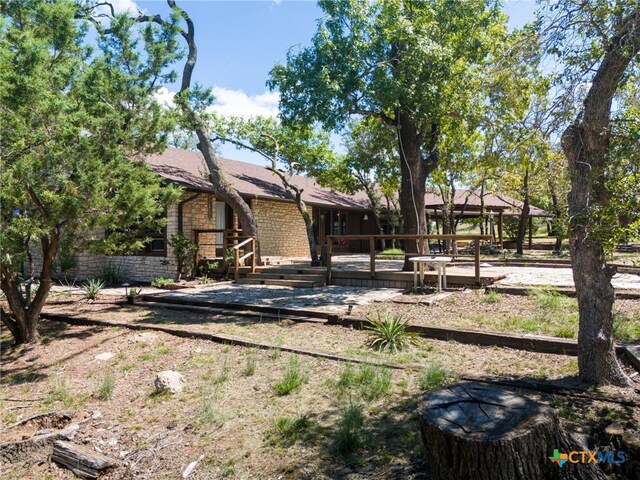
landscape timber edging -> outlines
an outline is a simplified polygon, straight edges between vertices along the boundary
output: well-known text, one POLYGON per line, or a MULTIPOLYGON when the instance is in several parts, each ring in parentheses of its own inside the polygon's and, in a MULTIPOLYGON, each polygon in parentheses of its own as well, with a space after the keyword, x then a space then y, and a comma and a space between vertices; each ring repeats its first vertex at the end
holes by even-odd
MULTIPOLYGON (((540 286, 535 287, 511 285, 507 286, 501 285, 489 285, 485 287, 485 292, 492 291, 504 294, 522 296, 526 296, 531 295, 531 292, 541 291, 549 292, 549 291, 570 297, 575 297, 576 293, 575 289, 571 287, 540 286)), ((635 300, 640 299, 640 292, 624 291, 615 291, 614 294, 616 299, 624 299, 635 300)))
MULTIPOLYGON (((485 346, 496 346, 542 353, 576 356, 578 352, 577 341, 572 339, 565 339, 546 336, 509 334, 493 332, 484 332, 475 330, 457 329, 416 325, 409 325, 408 330, 426 338, 485 346)), ((364 329, 372 325, 369 320, 327 313, 323 313, 327 324, 360 329, 364 329)), ((288 309, 289 315, 284 315, 283 308, 279 310, 286 319, 296 322, 309 322, 302 317, 308 316, 315 319, 320 312, 300 309, 298 310, 288 309)), ((200 304, 205 302, 193 302, 199 304, 191 305, 185 301, 174 300, 170 306, 190 310, 197 306, 197 310, 207 314, 200 304)), ((616 345, 616 351, 628 355, 627 350, 622 345, 616 345)), ((139 306, 166 308, 170 305, 163 306, 159 301, 156 305, 143 304, 139 306)), ((244 305, 245 310, 252 310, 255 306, 249 305, 244 305)), ((311 323, 321 323, 316 320, 311 323)), ((257 310, 258 313, 263 310, 257 310)))
POLYGON ((43 312, 41 316, 45 319, 80 326, 100 326, 114 328, 125 328, 138 331, 142 330, 157 331, 183 338, 192 338, 206 340, 226 345, 235 345, 250 348, 257 348, 265 350, 277 350, 331 360, 388 367, 394 369, 420 370, 422 366, 415 364, 396 364, 391 362, 367 360, 361 358, 329 353, 312 349, 307 349, 247 339, 237 336, 218 333, 214 334, 184 329, 180 329, 153 324, 139 323, 135 324, 94 319, 83 317, 72 317, 64 315, 43 312))

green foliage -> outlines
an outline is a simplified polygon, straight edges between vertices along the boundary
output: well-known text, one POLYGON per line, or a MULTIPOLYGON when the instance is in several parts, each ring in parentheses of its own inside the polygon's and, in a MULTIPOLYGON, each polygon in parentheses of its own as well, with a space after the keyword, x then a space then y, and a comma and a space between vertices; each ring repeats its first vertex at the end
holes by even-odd
POLYGON ((338 455, 343 456, 354 453, 362 447, 364 443, 364 409, 362 405, 352 403, 342 412, 334 440, 334 445, 335 451, 338 455))
MULTIPOLYGON (((141 156, 162 151, 166 144, 165 132, 172 128, 173 119, 165 114, 153 95, 158 86, 174 77, 169 67, 178 56, 175 32, 162 31, 151 24, 144 26, 119 15, 111 23, 108 36, 89 34, 91 22, 84 19, 95 13, 85 2, 33 0, 2 2, 2 19, 0 31, 0 123, 2 130, 0 137, 0 200, 1 210, 0 249, 3 253, 2 264, 9 280, 15 279, 22 261, 26 259, 29 240, 36 240, 43 263, 41 285, 48 285, 60 239, 73 239, 74 247, 90 247, 107 254, 135 252, 145 244, 137 235, 139 231, 160 230, 165 224, 164 213, 167 206, 179 196, 179 189, 167 185, 143 162, 133 160, 141 156), (109 229, 110 235, 95 234, 109 229)), ((14 301, 10 309, 15 312, 24 307, 14 301)), ((40 299, 49 293, 40 286, 40 299)), ((3 283, 3 288, 11 288, 9 283, 3 283)))
POLYGON ((111 399, 115 385, 115 377, 112 371, 106 370, 104 374, 98 393, 98 398, 105 401, 111 399))
POLYGON ((496 290, 492 289, 491 290, 487 290, 482 300, 484 303, 493 304, 498 303, 500 300, 500 296, 496 290))
POLYGON ((164 286, 169 285, 174 283, 174 280, 170 278, 161 277, 157 277, 159 278, 155 278, 151 283, 151 286, 155 288, 160 288, 164 286))
POLYGON ((307 414, 293 417, 278 417, 273 421, 273 425, 268 435, 268 445, 286 448, 290 447, 299 441, 308 437, 314 424, 307 414))
POLYGON ((135 297, 141 294, 142 289, 137 287, 130 287, 127 291, 126 297, 135 297))
POLYGON ((451 375, 440 363, 434 363, 422 371, 420 377, 420 388, 424 390, 428 390, 442 387, 450 381, 451 375))
POLYGON ((105 286, 105 282, 100 279, 90 279, 83 284, 83 295, 86 300, 92 300, 90 301, 96 300, 100 292, 105 286))
POLYGON ((373 401, 386 395, 390 392, 392 372, 390 368, 383 366, 376 366, 364 363, 356 371, 351 364, 347 364, 341 372, 338 380, 336 384, 338 391, 342 394, 348 393, 353 394, 354 388, 363 400, 373 401))
POLYGON ((380 255, 404 255, 405 251, 399 248, 387 248, 381 252, 380 255))
POLYGON ((300 388, 303 384, 308 382, 308 376, 303 367, 295 356, 291 356, 289 363, 283 374, 282 379, 275 383, 274 387, 278 395, 286 395, 300 388))
POLYGON ((614 311, 613 326, 613 336, 616 341, 626 343, 637 343, 640 339, 640 314, 636 311, 635 315, 626 313, 619 311, 614 311))
POLYGON ((123 283, 124 278, 120 270, 120 266, 112 262, 108 262, 102 266, 101 271, 97 278, 101 279, 106 285, 115 285, 123 283))
POLYGON ((178 279, 180 279, 182 275, 192 275, 194 268, 195 255, 198 249, 198 245, 186 238, 181 232, 172 236, 169 241, 169 245, 173 250, 174 255, 176 258, 178 279))
POLYGON ((371 339, 370 344, 371 347, 378 350, 388 350, 392 353, 403 350, 417 342, 417 336, 415 333, 406 331, 410 320, 403 320, 401 316, 390 316, 383 319, 378 311, 376 319, 369 319, 372 325, 365 328, 369 330, 371 339))
POLYGON ((257 363, 255 352, 251 351, 247 356, 245 366, 243 372, 244 376, 253 376, 255 372, 257 363))
POLYGON ((205 395, 202 400, 200 412, 195 423, 198 429, 214 428, 223 425, 226 419, 224 412, 216 405, 215 400, 211 395, 205 395))

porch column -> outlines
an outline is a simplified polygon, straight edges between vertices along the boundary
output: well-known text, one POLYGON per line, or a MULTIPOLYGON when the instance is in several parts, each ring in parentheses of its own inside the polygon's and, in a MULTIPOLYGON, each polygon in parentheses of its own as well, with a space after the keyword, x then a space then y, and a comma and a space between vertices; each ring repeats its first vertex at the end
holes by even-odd
POLYGON ((532 230, 533 224, 532 220, 532 216, 529 216, 528 221, 529 234, 528 239, 529 248, 531 251, 532 247, 532 234, 533 236, 532 230))
POLYGON ((498 224, 498 232, 500 248, 504 250, 503 241, 503 211, 501 210, 499 211, 498 224))

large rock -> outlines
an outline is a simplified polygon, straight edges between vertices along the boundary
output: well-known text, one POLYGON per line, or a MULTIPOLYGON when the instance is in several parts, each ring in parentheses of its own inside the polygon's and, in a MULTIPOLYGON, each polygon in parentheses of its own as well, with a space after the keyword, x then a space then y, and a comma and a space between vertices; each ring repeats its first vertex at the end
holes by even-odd
POLYGON ((178 393, 183 389, 185 381, 183 376, 178 372, 169 370, 158 373, 154 383, 157 393, 163 393, 168 392, 173 394, 178 393))

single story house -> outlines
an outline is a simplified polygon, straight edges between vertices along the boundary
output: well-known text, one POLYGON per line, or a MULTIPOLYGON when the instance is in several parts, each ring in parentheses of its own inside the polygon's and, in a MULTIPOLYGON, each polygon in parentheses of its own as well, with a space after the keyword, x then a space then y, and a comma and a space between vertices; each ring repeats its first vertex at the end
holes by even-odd
MULTIPOLYGON (((146 234, 152 239, 145 248, 134 255, 124 256, 107 256, 83 251, 76 254, 77 266, 68 273, 81 279, 98 276, 106 268, 117 268, 122 276, 132 281, 147 282, 159 277, 175 277, 176 270, 174 254, 168 246, 168 240, 180 231, 188 238, 199 243, 198 258, 211 258, 222 256, 222 233, 210 233, 205 230, 242 228, 229 205, 216 199, 207 176, 207 168, 200 152, 169 148, 165 152, 148 157, 146 161, 151 168, 166 180, 184 188, 182 199, 167 209, 167 225, 162 231, 146 234)), ((252 210, 257 224, 262 257, 309 257, 309 248, 304 222, 295 204, 288 198, 279 178, 264 166, 223 158, 220 158, 227 179, 246 201, 252 210)), ((312 215, 317 244, 324 245, 326 235, 354 234, 377 234, 369 199, 361 192, 352 195, 335 192, 319 186, 314 179, 294 174, 290 182, 303 189, 303 199, 312 215)), ((368 241, 360 246, 352 242, 347 245, 336 245, 333 251, 368 251, 368 241)))
MULTIPOLYGON (((176 271, 175 257, 168 244, 170 238, 180 232, 199 245, 197 257, 202 260, 223 256, 223 234, 206 230, 241 229, 238 219, 228 204, 216 199, 207 177, 208 172, 202 155, 198 152, 174 148, 169 148, 161 154, 149 156, 145 160, 150 167, 168 182, 181 186, 184 190, 181 199, 167 209, 167 225, 162 231, 145 233, 151 240, 145 248, 133 255, 123 256, 105 256, 86 251, 76 252, 76 266, 67 274, 79 278, 97 277, 107 269, 117 270, 123 278, 136 282, 147 282, 159 277, 175 277, 176 271)), ((304 222, 294 202, 289 199, 278 177, 264 166, 222 158, 221 163, 227 179, 249 205, 256 220, 262 257, 309 257, 309 248, 304 222)), ((327 235, 369 235, 378 233, 369 200, 362 191, 352 195, 336 192, 318 185, 314 179, 294 174, 290 181, 303 190, 303 197, 314 223, 314 232, 318 246, 325 244, 327 235)), ((334 239, 333 252, 369 252, 369 241, 337 243, 334 239)), ((426 194, 427 207, 433 209, 434 205, 429 205, 430 194, 426 194)))

